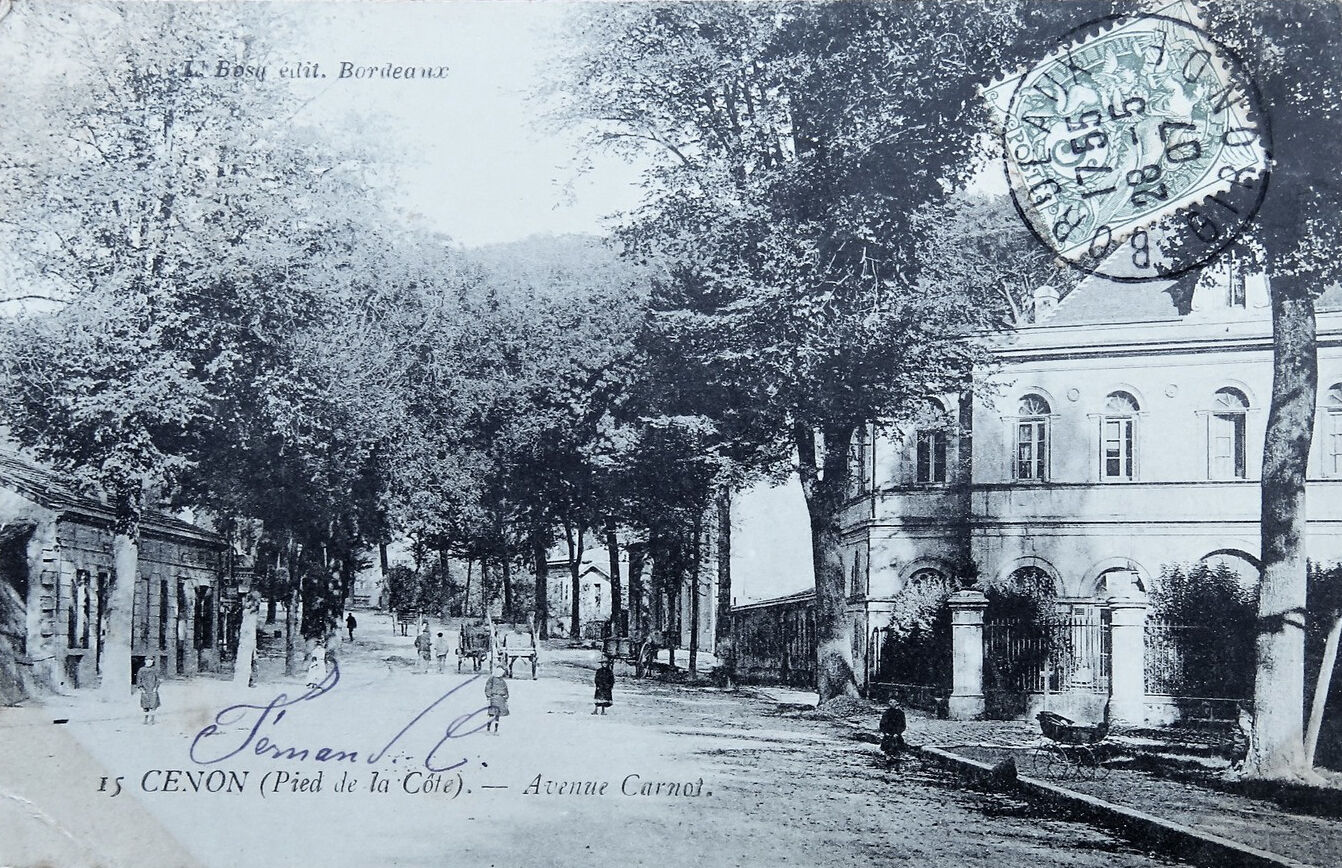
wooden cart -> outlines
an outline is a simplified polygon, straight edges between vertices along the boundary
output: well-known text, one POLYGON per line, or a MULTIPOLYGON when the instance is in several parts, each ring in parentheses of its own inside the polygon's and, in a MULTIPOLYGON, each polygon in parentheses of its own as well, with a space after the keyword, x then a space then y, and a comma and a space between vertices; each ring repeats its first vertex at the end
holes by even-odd
POLYGON ((650 638, 606 636, 603 640, 602 649, 605 656, 612 660, 622 660, 635 668, 635 677, 643 677, 649 658, 650 652, 655 653, 655 649, 650 638))
POLYGON ((456 652, 458 657, 458 672, 461 672, 463 662, 468 659, 472 662, 473 670, 478 672, 485 661, 493 662, 492 624, 487 623, 463 624, 459 632, 459 645, 456 652))
POLYGON ((514 665, 520 660, 529 661, 533 680, 537 677, 538 661, 538 642, 534 622, 523 624, 499 624, 494 633, 499 639, 498 646, 498 661, 505 669, 507 677, 513 677, 514 665))

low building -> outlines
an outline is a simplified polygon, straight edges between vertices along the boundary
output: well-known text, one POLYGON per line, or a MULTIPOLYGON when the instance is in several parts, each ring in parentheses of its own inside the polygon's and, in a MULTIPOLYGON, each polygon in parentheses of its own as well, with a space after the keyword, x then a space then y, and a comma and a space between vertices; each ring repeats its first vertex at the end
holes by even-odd
MULTIPOLYGON (((578 565, 579 628, 583 635, 600 629, 596 626, 611 620, 611 581, 607 571, 585 559, 578 565)), ((569 636, 574 591, 571 561, 566 558, 550 559, 547 565, 547 592, 550 636, 569 636)))
MULTIPOLYGON (((78 494, 55 474, 12 452, 0 453, 0 658, 9 660, 1 677, 8 693, 26 694, 45 688, 77 689, 95 685, 100 674, 106 604, 114 577, 112 510, 96 499, 78 494)), ((166 515, 150 512, 142 521, 138 576, 133 601, 132 664, 134 670, 149 656, 156 657, 165 676, 184 676, 217 669, 230 653, 240 611, 235 587, 225 581, 226 545, 219 535, 166 515)))

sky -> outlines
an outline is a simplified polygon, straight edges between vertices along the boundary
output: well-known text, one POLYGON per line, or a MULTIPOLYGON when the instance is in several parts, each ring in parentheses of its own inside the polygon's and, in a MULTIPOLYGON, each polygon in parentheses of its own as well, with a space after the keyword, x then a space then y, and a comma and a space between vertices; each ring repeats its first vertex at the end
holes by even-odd
POLYGON ((607 231, 606 217, 638 203, 638 169, 613 156, 583 153, 575 134, 557 135, 537 122, 541 106, 536 96, 563 45, 557 37, 576 4, 555 2, 449 0, 445 2, 302 3, 306 34, 294 60, 316 60, 330 76, 312 89, 315 97, 298 120, 339 119, 353 111, 361 114, 405 152, 399 205, 467 246, 517 240, 533 234, 607 231), (337 79, 340 61, 362 64, 448 65, 451 69, 446 79, 414 82, 337 79), (591 158, 591 170, 580 174, 576 166, 584 157, 591 158))

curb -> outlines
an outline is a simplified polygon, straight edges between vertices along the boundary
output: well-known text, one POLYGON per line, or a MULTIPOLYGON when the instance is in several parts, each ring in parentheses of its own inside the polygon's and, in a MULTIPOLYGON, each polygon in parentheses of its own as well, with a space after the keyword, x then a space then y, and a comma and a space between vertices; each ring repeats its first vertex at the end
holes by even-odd
MULTIPOLYGON (((1141 811, 1108 802, 1101 799, 1034 778, 1018 775, 1015 779, 1015 788, 1024 795, 1058 807, 1085 821, 1110 830, 1144 847, 1169 851, 1196 864, 1219 867, 1224 866, 1288 866, 1292 868, 1312 868, 1307 864, 1141 811)), ((965 757, 932 745, 912 748, 935 763, 958 773, 967 779, 978 781, 994 778, 992 765, 965 757)))

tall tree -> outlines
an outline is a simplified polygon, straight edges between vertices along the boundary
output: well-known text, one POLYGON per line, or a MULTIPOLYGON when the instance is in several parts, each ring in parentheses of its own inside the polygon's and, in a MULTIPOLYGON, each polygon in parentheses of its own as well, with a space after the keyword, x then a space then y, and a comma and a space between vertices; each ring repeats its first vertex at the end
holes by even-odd
POLYGON ((1270 283, 1273 323, 1273 385, 1264 448, 1262 479, 1262 555, 1252 749, 1245 767, 1248 774, 1259 777, 1298 777, 1307 773, 1303 743, 1305 615, 1307 595, 1306 473, 1313 433, 1317 387, 1314 299, 1325 287, 1342 279, 1342 191, 1332 180, 1342 159, 1342 44, 1336 37, 1342 26, 1342 9, 1324 1, 1269 6, 1238 0, 1218 0, 1207 5, 1209 31, 1236 51, 1259 92, 1265 118, 1271 122, 1273 167, 1271 183, 1250 237, 1260 248, 1270 283), (1308 57, 1311 74, 1301 75, 1300 59, 1308 57))
POLYGON ((700 365, 733 400, 720 421, 744 440, 764 441, 756 453, 766 467, 795 466, 809 510, 816 586, 819 687, 822 701, 856 692, 840 553, 840 524, 849 489, 849 450, 855 431, 867 421, 907 416, 934 393, 962 389, 981 351, 961 336, 988 322, 984 311, 963 302, 951 284, 930 294, 918 286, 920 238, 910 230, 910 214, 923 204, 940 202, 972 173, 983 119, 974 90, 997 69, 1014 20, 1008 12, 958 4, 760 4, 633 5, 585 17, 557 100, 559 116, 585 121, 597 145, 654 150, 659 158, 645 176, 646 202, 622 232, 629 249, 658 267, 657 325, 687 363, 700 365))

